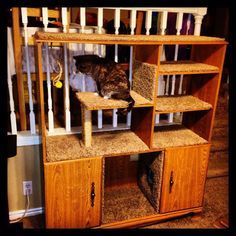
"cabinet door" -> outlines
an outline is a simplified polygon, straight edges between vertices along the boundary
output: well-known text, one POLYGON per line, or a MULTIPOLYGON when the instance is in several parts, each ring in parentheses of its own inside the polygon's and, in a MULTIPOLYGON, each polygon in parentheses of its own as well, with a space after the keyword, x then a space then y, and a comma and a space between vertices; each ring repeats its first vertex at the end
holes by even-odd
POLYGON ((160 211, 162 213, 174 211, 184 209, 202 206, 205 182, 207 171, 209 152, 210 145, 199 145, 195 147, 190 147, 168 148, 165 153, 164 166, 163 178, 162 187, 161 204, 160 211))
POLYGON ((45 205, 46 227, 49 228, 85 228, 100 225, 101 205, 101 185, 102 163, 102 158, 90 158, 81 160, 60 162, 61 163, 49 163, 45 164, 45 205))

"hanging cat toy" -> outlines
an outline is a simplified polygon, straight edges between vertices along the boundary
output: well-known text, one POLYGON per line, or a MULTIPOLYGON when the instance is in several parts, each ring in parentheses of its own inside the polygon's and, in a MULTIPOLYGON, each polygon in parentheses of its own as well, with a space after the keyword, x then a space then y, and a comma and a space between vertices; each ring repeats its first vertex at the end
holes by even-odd
POLYGON ((54 77, 52 79, 53 83, 53 87, 54 86, 57 88, 61 88, 62 86, 62 82, 60 80, 62 76, 63 71, 62 66, 59 60, 56 60, 56 62, 59 68, 59 70, 58 74, 54 77))

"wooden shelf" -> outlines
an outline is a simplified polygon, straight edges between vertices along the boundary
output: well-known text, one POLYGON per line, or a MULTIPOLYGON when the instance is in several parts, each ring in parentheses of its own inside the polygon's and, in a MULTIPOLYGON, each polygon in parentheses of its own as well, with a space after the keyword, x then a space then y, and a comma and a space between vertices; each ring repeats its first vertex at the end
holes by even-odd
POLYGON ((164 62, 160 62, 160 65, 159 74, 163 75, 180 74, 200 74, 217 73, 219 72, 219 68, 208 64, 191 61, 162 61, 164 62))
POLYGON ((104 156, 113 156, 126 155, 140 153, 149 152, 148 146, 136 135, 130 131, 115 131, 115 132, 93 133, 92 146, 86 148, 82 142, 82 138, 80 134, 63 135, 53 136, 48 136, 46 140, 46 151, 47 153, 46 158, 47 162, 52 162, 69 160, 73 160, 83 158, 95 157, 104 156))
POLYGON ((102 44, 109 44, 114 45, 114 44, 137 45, 151 45, 174 44, 185 44, 183 45, 190 44, 227 44, 223 38, 201 36, 185 35, 178 35, 180 36, 172 35, 126 35, 96 34, 69 33, 44 32, 37 31, 34 35, 36 42, 48 42, 75 43, 102 44))
POLYGON ((105 188, 104 199, 103 214, 103 218, 102 223, 105 224, 116 222, 118 221, 127 220, 144 216, 153 215, 157 213, 154 209, 137 185, 133 184, 131 185, 121 185, 114 187, 105 188))
POLYGON ((172 125, 168 126, 163 126, 155 127, 154 138, 153 147, 154 149, 159 148, 177 147, 184 146, 204 144, 207 144, 208 142, 192 131, 181 125, 172 125))
MULTIPOLYGON (((109 99, 105 99, 100 96, 95 95, 93 92, 80 92, 76 93, 76 96, 79 100, 85 107, 88 110, 94 110, 111 109, 122 108, 126 108, 128 104, 128 102, 121 100, 109 99)), ((130 93, 132 97, 135 101, 135 103, 134 107, 148 107, 153 106, 153 102, 150 101, 140 95, 134 91, 131 91, 130 93)))
POLYGON ((180 95, 178 96, 158 96, 156 102, 156 112, 159 113, 165 113, 184 112, 194 111, 203 110, 208 110, 212 108, 212 105, 199 99, 199 98, 189 95, 180 95))

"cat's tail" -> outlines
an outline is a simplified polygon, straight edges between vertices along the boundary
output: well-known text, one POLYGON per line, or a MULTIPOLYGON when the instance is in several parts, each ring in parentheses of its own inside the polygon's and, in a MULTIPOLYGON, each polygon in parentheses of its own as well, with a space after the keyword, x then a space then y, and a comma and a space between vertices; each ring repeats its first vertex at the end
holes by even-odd
POLYGON ((117 114, 120 115, 124 116, 128 114, 128 111, 129 113, 132 109, 135 103, 135 100, 129 95, 130 96, 125 99, 124 100, 128 102, 128 106, 129 107, 125 108, 118 109, 117 114))

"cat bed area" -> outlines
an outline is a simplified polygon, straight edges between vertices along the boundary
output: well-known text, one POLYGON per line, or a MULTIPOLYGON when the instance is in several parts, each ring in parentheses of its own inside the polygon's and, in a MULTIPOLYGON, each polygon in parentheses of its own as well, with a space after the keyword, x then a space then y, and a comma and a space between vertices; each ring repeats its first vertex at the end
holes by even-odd
POLYGON ((47 162, 51 162, 77 159, 84 158, 103 156, 113 156, 125 154, 130 154, 142 152, 145 152, 149 150, 148 146, 134 133, 131 131, 113 131, 115 132, 94 133, 91 147, 85 147, 85 146, 82 140, 81 134, 62 135, 54 136, 48 136, 46 139, 46 153, 47 151, 46 160, 47 162))
POLYGON ((161 183, 162 179, 162 170, 163 166, 164 154, 161 152, 155 152, 153 153, 148 153, 142 154, 139 156, 138 167, 138 184, 140 188, 149 201, 157 212, 159 212, 160 204, 161 183))
MULTIPOLYGON (((91 92, 78 92, 77 94, 76 92, 76 96, 81 103, 86 109, 87 110, 95 110, 110 109, 123 108, 127 108, 128 104, 129 103, 123 100, 109 99, 105 99, 102 97, 91 92)), ((131 90, 130 93, 131 96, 135 101, 134 107, 142 107, 151 106, 154 104, 153 103, 137 93, 137 92, 131 90)))
POLYGON ((107 188, 106 188, 104 196, 103 217, 102 223, 105 224, 111 223, 119 221, 131 219, 140 217, 145 216, 156 214, 156 212, 148 200, 136 184, 131 185, 125 185, 107 188))
POLYGON ((162 113, 181 112, 193 111, 202 110, 208 110, 212 108, 212 105, 199 99, 199 98, 189 95, 178 95, 176 96, 158 96, 156 102, 156 110, 158 113, 162 113))
POLYGON ((208 143, 208 141, 204 139, 195 133, 191 130, 187 128, 182 125, 166 125, 168 126, 163 126, 155 127, 154 137, 153 142, 153 148, 160 148, 175 147, 191 145, 204 144, 208 143))
POLYGON ((171 74, 191 74, 198 73, 196 74, 213 73, 217 73, 219 72, 219 68, 218 67, 207 64, 191 61, 162 61, 161 60, 160 65, 159 73, 162 74, 166 75, 171 74))
POLYGON ((117 157, 114 159, 104 158, 103 173, 103 190, 102 213, 102 223, 105 224, 141 217, 143 217, 156 214, 159 210, 162 171, 163 165, 163 152, 153 152, 151 153, 146 153, 140 154, 137 161, 131 161, 128 156, 126 157, 117 157), (117 167, 117 174, 113 173, 117 167), (124 164, 125 163, 124 169, 121 168, 124 164), (150 176, 150 171, 152 172, 152 176, 150 176), (110 170, 114 168, 114 171, 110 170))

